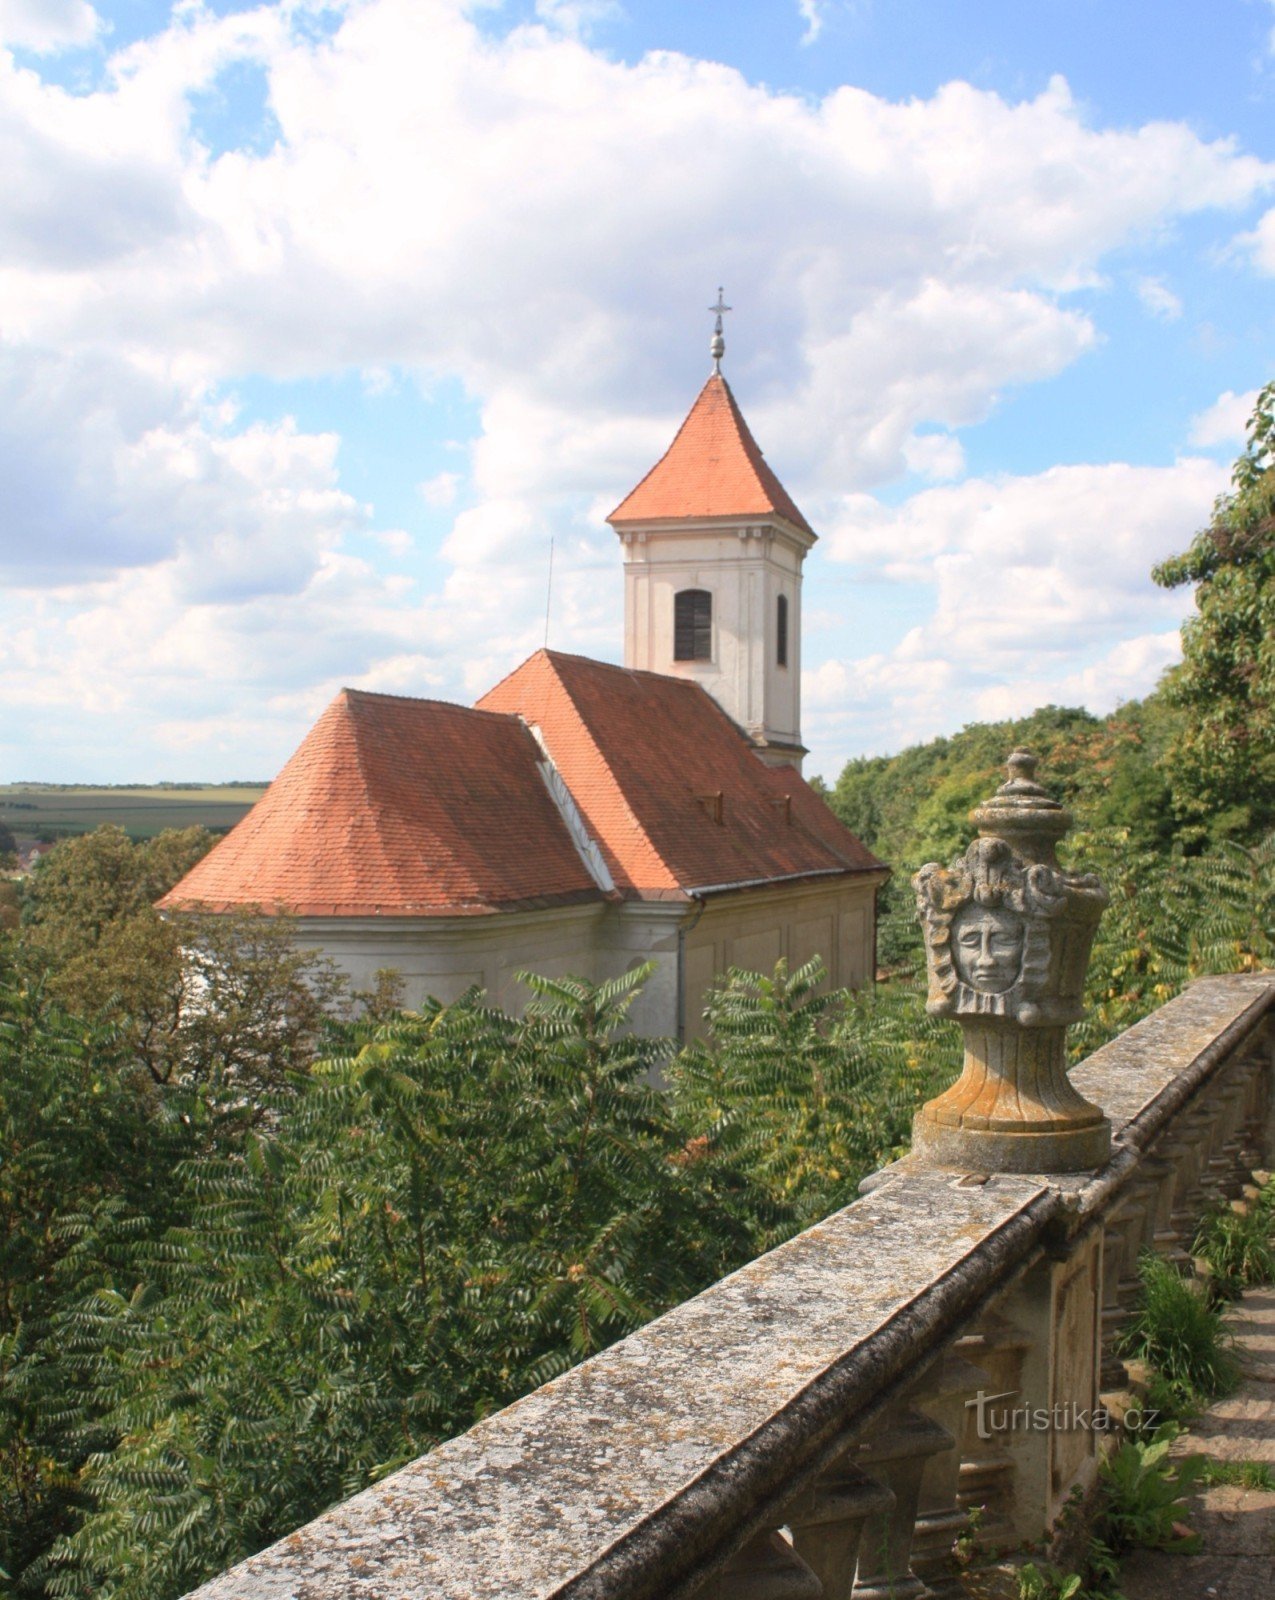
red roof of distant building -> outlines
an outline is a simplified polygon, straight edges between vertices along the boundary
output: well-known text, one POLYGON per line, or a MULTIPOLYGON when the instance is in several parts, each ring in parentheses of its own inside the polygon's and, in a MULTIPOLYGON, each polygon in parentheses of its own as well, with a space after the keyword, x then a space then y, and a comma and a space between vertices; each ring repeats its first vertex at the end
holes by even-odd
POLYGON ((812 529, 763 457, 725 379, 716 372, 708 380, 666 453, 607 520, 614 523, 690 518, 779 516, 813 536, 812 529))
POLYGON ((702 687, 691 681, 604 664, 583 657, 541 650, 478 702, 484 710, 517 713, 536 726, 620 889, 643 895, 684 892, 823 874, 883 870, 880 864, 793 769, 766 767, 746 737, 702 687))
POLYGON ((409 916, 477 914, 602 898, 581 859, 536 764, 543 758, 528 730, 514 718, 448 704, 346 689, 336 697, 257 806, 160 902, 161 908, 223 911, 252 906, 304 915, 409 916))

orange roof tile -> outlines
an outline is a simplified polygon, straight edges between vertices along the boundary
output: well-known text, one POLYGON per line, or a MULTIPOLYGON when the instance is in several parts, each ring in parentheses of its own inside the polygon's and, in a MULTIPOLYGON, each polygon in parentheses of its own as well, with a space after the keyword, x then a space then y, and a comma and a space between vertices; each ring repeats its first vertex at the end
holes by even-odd
POLYGON ((517 713, 537 727, 620 889, 645 896, 814 875, 884 870, 880 864, 793 769, 764 766, 746 736, 699 684, 686 680, 614 666, 542 649, 479 701, 484 710, 517 713), (721 792, 721 822, 714 797, 721 792))
POLYGON ((514 718, 445 703, 348 690, 337 695, 257 806, 160 902, 162 908, 224 911, 252 905, 304 915, 413 916, 473 914, 602 898, 573 844, 537 767, 541 755, 527 729, 514 718))
POLYGON ((725 379, 716 372, 708 380, 664 456, 606 520, 613 523, 671 519, 778 515, 814 537, 808 523, 763 457, 725 379))

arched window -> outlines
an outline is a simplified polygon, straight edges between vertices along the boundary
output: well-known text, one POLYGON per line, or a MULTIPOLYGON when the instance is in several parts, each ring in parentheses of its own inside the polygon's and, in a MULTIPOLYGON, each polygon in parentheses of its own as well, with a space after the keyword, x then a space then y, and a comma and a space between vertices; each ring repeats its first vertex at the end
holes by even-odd
POLYGON ((779 666, 786 667, 788 663, 788 600, 786 595, 779 594, 777 604, 776 659, 779 666))
POLYGON ((675 596, 674 641, 674 660, 710 660, 712 653, 712 597, 709 591, 697 589, 679 591, 675 596))

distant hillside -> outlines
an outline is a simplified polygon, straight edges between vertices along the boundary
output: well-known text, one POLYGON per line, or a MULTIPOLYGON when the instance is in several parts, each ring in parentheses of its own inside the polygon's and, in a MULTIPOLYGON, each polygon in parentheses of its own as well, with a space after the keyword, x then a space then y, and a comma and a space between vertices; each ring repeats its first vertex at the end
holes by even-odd
POLYGON ((946 863, 964 850, 971 836, 969 812, 1004 780, 1006 755, 1020 745, 1039 757, 1038 779, 1073 811, 1078 831, 1068 843, 1085 855, 1084 832, 1114 828, 1125 830, 1124 850, 1131 858, 1144 851, 1166 859, 1175 846, 1198 849, 1206 842, 1204 828, 1175 814, 1164 758, 1183 716, 1154 694, 1102 718, 1078 708, 1046 706, 1019 720, 969 725, 959 733, 905 749, 895 756, 849 760, 827 798, 833 809, 895 873, 882 902, 881 959, 886 966, 919 960, 919 939, 909 885, 911 875, 928 860, 946 863))
POLYGON ((135 841, 150 838, 166 829, 199 826, 223 834, 236 824, 265 792, 266 783, 176 784, 101 786, 62 785, 30 782, 0 786, 0 823, 9 829, 19 844, 54 840, 86 833, 106 822, 121 826, 135 841))

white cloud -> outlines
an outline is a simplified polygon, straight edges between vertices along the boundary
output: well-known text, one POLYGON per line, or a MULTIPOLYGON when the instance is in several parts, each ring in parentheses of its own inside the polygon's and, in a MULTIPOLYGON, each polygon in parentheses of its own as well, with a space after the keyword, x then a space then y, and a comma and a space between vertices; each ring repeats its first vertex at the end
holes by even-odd
POLYGON ((44 54, 92 43, 101 25, 99 17, 88 0, 0 0, 0 43, 44 54))
POLYGON ((604 22, 614 20, 623 15, 622 7, 613 0, 536 0, 535 11, 538 19, 572 37, 584 38, 604 22))
MULTIPOLYGON (((850 497, 913 470, 939 480, 964 470, 957 430, 988 415, 1008 390, 1058 374, 1101 339, 1096 298, 1079 307, 1068 296, 1100 283, 1104 258, 1194 211, 1243 205, 1272 184, 1272 168, 1178 124, 1107 130, 1086 123, 1061 80, 1020 104, 960 83, 900 105, 849 87, 812 102, 751 84, 731 69, 665 52, 625 65, 574 38, 598 7, 542 0, 542 25, 485 36, 460 0, 361 0, 319 37, 296 8, 265 4, 227 16, 183 5, 166 30, 114 54, 96 91, 72 94, 0 54, 1 473, 10 489, 0 555, 25 592, 4 642, 9 703, 92 743, 92 707, 111 705, 117 748, 130 736, 214 748, 244 718, 246 749, 263 750, 343 679, 479 689, 543 639, 547 538, 556 536, 553 627, 558 643, 616 654, 620 573, 604 515, 661 453, 707 366, 707 299, 723 276, 735 306, 726 365, 770 459, 843 556, 883 565, 977 609, 981 553, 969 510, 918 495, 899 516, 850 497), (443 581, 421 587, 419 552, 341 489, 337 438, 282 423, 244 425, 220 395, 249 373, 279 380, 351 372, 373 393, 446 379, 479 411, 466 482, 477 502, 455 518, 443 581), (240 63, 263 75, 270 138, 213 154, 192 104, 240 63)), ((1074 560, 1044 571, 1027 549, 1009 567, 1024 614, 1086 616, 1074 560)), ((881 704, 896 705, 893 684, 948 681, 903 650, 881 659, 881 704)), ((1021 505, 991 519, 1011 546, 1033 525, 1021 505)), ((1105 515, 1147 486, 1130 470, 1102 501, 1105 515)), ((438 510, 450 502, 452 474, 438 473, 422 491, 438 510)), ((979 484, 926 492, 981 505, 979 484)), ((83 8, 63 3, 63 27, 83 27, 83 8)), ((1099 568, 1106 544, 1083 535, 1099 568)), ((1138 616, 1138 638, 1165 626, 1138 616)), ((964 647, 939 629, 934 649, 964 647)))
POLYGON ((949 433, 913 434, 903 441, 902 453, 909 471, 933 480, 948 480, 961 477, 965 463, 964 451, 959 439, 949 433))
POLYGON ((1135 290, 1144 308, 1153 316, 1163 321, 1175 321, 1182 315, 1183 305, 1179 296, 1170 289, 1160 277, 1141 276, 1135 279, 1135 290))
POLYGON ((10 587, 62 586, 177 557, 185 594, 193 600, 213 591, 247 596, 294 590, 305 583, 321 552, 361 525, 366 514, 337 483, 335 434, 302 434, 290 420, 229 431, 224 406, 203 407, 201 387, 159 378, 115 357, 0 346, 0 479, 6 484, 6 515, 0 522, 0 570, 10 587))
POLYGON ((1242 444, 1247 434, 1247 425, 1256 404, 1258 390, 1252 390, 1237 394, 1228 389, 1210 406, 1190 420, 1189 443, 1203 449, 1242 444))
MULTIPOLYGON (((925 490, 892 509, 864 495, 847 498, 841 519, 825 536, 824 551, 880 585, 881 575, 901 585, 925 584, 933 596, 932 613, 888 651, 818 663, 804 677, 813 770, 833 771, 846 749, 885 751, 961 727, 965 722, 1021 715, 1044 703, 1083 704, 1098 712, 1148 691, 1178 652, 1177 626, 1190 607, 1189 592, 1159 590, 1148 580, 1151 566, 1187 545, 1225 483, 1225 469, 1215 462, 1191 457, 1165 469, 1114 464, 1057 467, 1031 477, 969 480, 959 485, 925 490)), ((873 595, 874 609, 889 614, 889 586, 873 595)))
POLYGON ((797 8, 805 29, 800 42, 804 45, 810 45, 816 42, 823 31, 826 0, 797 0, 797 8))
POLYGON ((419 485, 419 491, 426 503, 434 508, 445 508, 453 504, 457 496, 461 481, 460 474, 455 472, 441 471, 419 485))
POLYGON ((1275 276, 1275 208, 1266 212, 1252 231, 1239 235, 1235 241, 1237 246, 1248 253, 1254 265, 1265 274, 1275 276))

